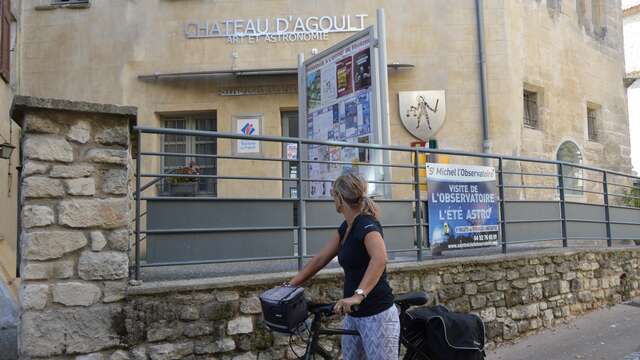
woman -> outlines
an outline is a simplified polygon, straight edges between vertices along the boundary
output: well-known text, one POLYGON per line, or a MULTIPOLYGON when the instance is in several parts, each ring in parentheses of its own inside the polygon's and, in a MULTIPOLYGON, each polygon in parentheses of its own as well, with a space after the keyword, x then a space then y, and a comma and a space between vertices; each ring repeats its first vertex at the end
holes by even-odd
POLYGON ((344 328, 356 330, 360 333, 361 337, 345 335, 342 338, 342 353, 345 360, 359 359, 378 360, 398 360, 398 345, 400 328, 397 310, 393 303, 393 294, 387 280, 386 271, 387 254, 383 238, 382 228, 378 220, 379 212, 375 203, 367 197, 367 182, 359 175, 348 173, 335 180, 331 193, 335 203, 336 211, 344 216, 345 220, 320 252, 289 282, 297 287, 313 276, 337 255, 345 274, 344 291, 344 298, 337 302, 334 309, 337 314, 345 314, 344 328), (358 305, 358 310, 353 312, 352 305, 358 305))

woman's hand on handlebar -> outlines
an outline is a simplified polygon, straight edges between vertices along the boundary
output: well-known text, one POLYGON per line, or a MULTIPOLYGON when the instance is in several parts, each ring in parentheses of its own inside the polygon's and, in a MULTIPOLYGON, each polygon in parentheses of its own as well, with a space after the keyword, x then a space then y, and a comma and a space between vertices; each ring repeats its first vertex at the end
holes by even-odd
POLYGON ((344 298, 335 303, 334 309, 334 313, 340 315, 348 314, 353 311, 352 307, 361 303, 363 299, 360 295, 355 295, 348 298, 344 298))

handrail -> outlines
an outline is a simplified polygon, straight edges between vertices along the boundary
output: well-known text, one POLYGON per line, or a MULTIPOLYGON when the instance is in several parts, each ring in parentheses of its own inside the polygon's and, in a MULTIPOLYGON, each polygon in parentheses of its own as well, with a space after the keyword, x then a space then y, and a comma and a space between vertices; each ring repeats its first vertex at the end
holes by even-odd
POLYGON ((166 128, 155 128, 149 127, 137 126, 133 129, 143 133, 183 135, 222 138, 242 140, 267 141, 285 143, 296 143, 345 147, 358 148, 363 148, 375 150, 386 150, 406 152, 412 152, 417 151, 421 153, 428 153, 483 158, 508 160, 552 164, 562 164, 571 167, 594 171, 603 172, 620 176, 636 179, 640 181, 640 177, 633 175, 598 167, 572 163, 563 161, 504 155, 488 153, 482 153, 454 150, 417 148, 404 146, 390 145, 365 144, 334 141, 324 141, 290 137, 268 136, 263 135, 257 136, 249 136, 233 133, 197 130, 189 130, 166 128))
POLYGON ((623 188, 640 189, 640 177, 598 167, 553 160, 445 149, 430 149, 402 146, 315 140, 281 136, 247 136, 240 134, 211 131, 142 127, 133 128, 137 133, 135 215, 135 278, 140 279, 140 269, 155 266, 214 264, 249 261, 296 260, 300 269, 311 255, 307 253, 306 245, 307 231, 316 233, 335 228, 329 225, 310 225, 306 218, 307 206, 316 202, 331 202, 328 198, 313 198, 303 190, 312 182, 329 182, 333 179, 317 178, 303 170, 310 164, 398 168, 399 176, 368 181, 373 184, 402 185, 413 186, 411 195, 403 193, 400 198, 375 199, 381 203, 403 202, 408 209, 413 209, 409 219, 404 214, 384 226, 390 229, 406 229, 414 234, 414 249, 389 249, 389 253, 413 252, 418 262, 425 258, 423 251, 429 249, 429 244, 425 247, 422 239, 429 236, 428 201, 422 197, 420 186, 426 181, 420 171, 424 169, 419 159, 422 154, 440 154, 474 159, 469 163, 479 163, 478 159, 489 159, 496 170, 496 191, 500 193, 496 199, 499 210, 499 229, 498 248, 505 254, 509 245, 549 241, 561 241, 563 247, 568 247, 570 240, 606 240, 609 247, 615 241, 628 239, 623 226, 638 226, 640 239, 640 224, 620 217, 609 209, 640 209, 621 205, 623 201, 609 202, 610 198, 640 199, 637 193, 620 194, 626 192, 623 188), (166 263, 142 263, 140 244, 145 234, 158 235, 208 233, 212 234, 270 232, 293 231, 293 247, 297 246, 297 253, 290 256, 261 257, 215 260, 177 261, 166 263), (154 226, 142 228, 142 215, 141 202, 150 200, 210 202, 229 201, 281 201, 293 210, 294 218, 283 224, 264 226, 239 226, 230 223, 220 227, 200 224, 160 228, 154 226), (272 181, 290 184, 297 192, 289 198, 221 198, 216 196, 189 197, 148 195, 142 197, 142 192, 165 178, 187 178, 252 181, 272 181), (262 141, 297 145, 295 158, 274 155, 268 156, 232 154, 205 154, 156 151, 142 151, 142 134, 195 136, 220 139, 262 141), (275 169, 282 169, 286 163, 298 166, 298 173, 294 175, 258 172, 256 176, 243 176, 231 173, 200 174, 176 174, 175 170, 159 173, 153 171, 143 172, 141 164, 144 156, 153 157, 190 157, 271 162, 275 169), (304 156, 304 145, 315 145, 344 148, 366 149, 372 151, 393 151, 398 155, 396 161, 388 163, 311 160, 304 156), (554 204, 559 212, 559 218, 553 212, 535 220, 530 216, 520 220, 509 220, 512 204, 535 203, 554 204), (559 233, 525 234, 520 240, 508 240, 507 231, 514 231, 516 225, 559 222, 561 226, 559 233), (573 227, 581 223, 606 225, 606 235, 575 236, 573 227), (571 213, 576 210, 568 203, 596 206, 604 209, 605 219, 571 213), (507 165, 507 161, 555 166, 553 174, 548 167, 538 166, 540 172, 522 167, 519 172, 507 165), (600 199, 594 205, 576 201, 575 192, 586 198, 600 199), (574 188, 573 180, 582 180, 596 185, 574 188), (507 191, 514 193, 522 195, 520 199, 509 200, 504 197, 507 191), (545 196, 539 196, 537 191, 527 199, 527 190, 544 190, 545 196), (580 178, 567 169, 581 169, 580 178), (548 177, 529 182, 526 177, 548 177), (154 179, 142 185, 144 178, 154 179), (614 187, 623 187, 618 192, 612 191, 614 187), (616 178, 618 182, 611 182, 609 177, 616 178), (518 182, 509 174, 518 176, 518 182), (631 185, 621 184, 628 181, 631 185))

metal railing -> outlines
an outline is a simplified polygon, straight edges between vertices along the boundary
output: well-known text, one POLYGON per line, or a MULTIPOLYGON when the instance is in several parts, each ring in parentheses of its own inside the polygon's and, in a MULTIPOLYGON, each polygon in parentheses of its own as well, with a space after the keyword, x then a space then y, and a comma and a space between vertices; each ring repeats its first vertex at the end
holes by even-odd
MULTIPOLYGON (((406 195, 376 201, 412 208, 411 220, 383 223, 384 228, 411 231, 414 247, 390 249, 389 254, 415 253, 415 261, 425 260, 428 247, 428 201, 424 199, 420 185, 427 181, 421 177, 421 155, 448 157, 451 163, 483 163, 496 167, 500 233, 497 252, 507 253, 508 248, 532 243, 561 242, 562 247, 570 246, 570 241, 606 241, 606 246, 612 247, 615 242, 640 239, 640 178, 627 174, 586 165, 532 158, 448 150, 311 140, 299 138, 268 136, 246 136, 230 133, 162 128, 136 127, 137 153, 136 158, 135 203, 134 278, 140 279, 141 268, 148 267, 264 261, 296 261, 298 269, 314 254, 306 248, 308 232, 335 229, 337 225, 320 224, 307 218, 307 210, 325 200, 308 197, 306 193, 311 183, 332 180, 315 178, 306 170, 311 163, 337 167, 387 168, 393 170, 391 178, 370 180, 371 185, 392 187, 392 193, 406 195), (194 204, 198 202, 236 204, 282 201, 293 206, 295 222, 280 226, 212 226, 142 229, 143 202, 179 200, 194 204), (215 259, 142 262, 142 240, 145 235, 148 242, 151 235, 183 235, 180 241, 186 245, 194 234, 214 234, 255 233, 263 235, 272 232, 292 232, 295 251, 288 256, 257 256, 215 259), (226 195, 223 187, 219 186, 216 196, 157 196, 153 187, 166 178, 213 179, 217 182, 249 182, 263 185, 272 182, 295 184, 297 196, 288 198, 283 190, 266 191, 276 196, 251 195, 240 198, 226 195), (173 135, 215 138, 219 147, 216 154, 182 153, 144 150, 142 137, 173 135), (153 160, 145 162, 147 158, 162 158, 166 157, 207 158, 233 162, 232 166, 219 166, 215 175, 161 173, 153 160), (346 162, 307 158, 309 146, 321 146, 340 149, 351 148, 368 153, 370 160, 375 152, 388 152, 392 163, 368 162, 346 162), (266 144, 280 144, 266 149, 259 155, 244 156, 232 152, 219 154, 225 141, 231 146, 238 140, 259 141, 262 149, 267 148, 266 144), (517 227, 539 225, 541 229, 559 223, 559 234, 539 237, 534 234, 523 234, 517 227), (518 213, 527 210, 527 204, 553 210, 557 204, 559 213, 518 218, 518 213), (297 165, 297 173, 295 177, 282 174, 284 164, 297 165), (284 156, 286 144, 296 144, 296 158, 284 156), (240 169, 257 168, 262 165, 262 175, 245 175, 240 169), (605 226, 601 235, 589 233, 589 226, 605 226), (603 210, 604 217, 591 216, 603 210), (246 167, 239 166, 243 162, 250 162, 246 167), (574 230, 587 231, 586 235, 574 230)), ((149 222, 149 210, 144 212, 149 222)))

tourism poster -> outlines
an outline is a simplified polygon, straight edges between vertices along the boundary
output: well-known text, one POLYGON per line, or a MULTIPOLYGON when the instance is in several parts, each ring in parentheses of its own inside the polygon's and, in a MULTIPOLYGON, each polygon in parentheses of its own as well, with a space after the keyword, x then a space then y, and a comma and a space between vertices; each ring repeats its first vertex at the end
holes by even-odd
POLYGON ((354 56, 353 64, 354 72, 354 83, 356 91, 365 88, 369 87, 371 84, 371 68, 370 53, 370 49, 365 49, 367 50, 362 51, 354 56))
POLYGON ((439 247, 446 249, 459 249, 492 246, 497 246, 499 234, 499 219, 498 207, 495 192, 495 169, 491 167, 426 163, 428 190, 429 241, 432 248, 439 247))
POLYGON ((321 76, 320 71, 315 71, 307 74, 307 109, 315 109, 321 105, 321 76))
MULTIPOLYGON (((306 105, 307 136, 314 140, 356 143, 373 143, 373 129, 371 122, 373 90, 371 78, 371 33, 367 32, 353 38, 305 62, 303 78, 306 79, 306 98, 300 100, 306 105), (358 88, 354 86, 354 60, 359 61, 358 76, 358 88)), ((309 196, 314 197, 330 197, 331 182, 348 168, 352 171, 357 171, 366 177, 372 169, 361 162, 369 162, 369 152, 356 148, 315 145, 309 147, 309 161, 323 161, 323 163, 310 163, 307 167, 309 178, 309 196)))
POLYGON ((321 87, 322 91, 321 96, 323 105, 327 106, 328 105, 334 103, 337 97, 336 70, 335 64, 331 63, 321 69, 321 87))
POLYGON ((352 58, 353 57, 349 56, 341 60, 336 63, 337 92, 337 97, 342 97, 349 94, 353 91, 353 79, 352 58))

